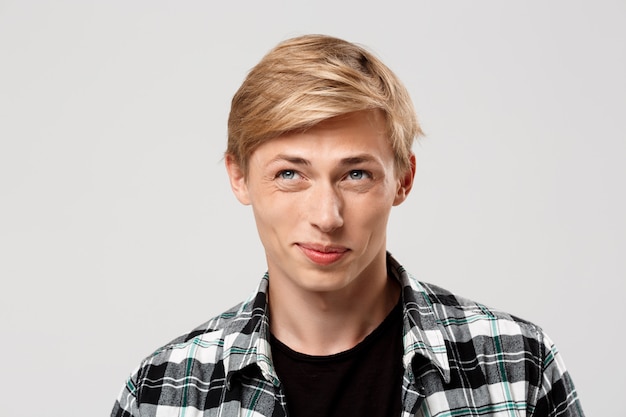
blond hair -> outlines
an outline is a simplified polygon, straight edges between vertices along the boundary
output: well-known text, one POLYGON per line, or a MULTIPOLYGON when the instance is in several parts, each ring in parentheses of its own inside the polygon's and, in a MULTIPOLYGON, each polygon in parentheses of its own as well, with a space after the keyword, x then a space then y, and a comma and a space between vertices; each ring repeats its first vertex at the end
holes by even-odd
POLYGON ((388 136, 394 153, 397 171, 401 173, 409 169, 412 143, 421 132, 409 94, 395 74, 376 57, 362 47, 338 38, 322 35, 306 35, 284 41, 271 50, 249 73, 232 100, 228 124, 228 144, 226 153, 234 159, 247 174, 247 162, 254 150, 263 143, 284 133, 306 129, 326 119, 355 111, 379 108, 385 115, 388 136))

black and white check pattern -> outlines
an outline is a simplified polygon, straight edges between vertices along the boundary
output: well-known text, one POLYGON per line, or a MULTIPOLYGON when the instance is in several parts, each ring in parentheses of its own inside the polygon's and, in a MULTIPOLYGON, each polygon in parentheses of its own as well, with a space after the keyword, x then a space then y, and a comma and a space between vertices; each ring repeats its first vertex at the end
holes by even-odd
MULTIPOLYGON (((574 387, 556 348, 542 330, 533 324, 454 295, 438 287, 416 281, 389 255, 388 268, 401 283, 404 309, 404 372, 402 393, 403 409, 402 416, 449 417, 476 416, 552 416, 566 417, 583 416, 574 387)), ((111 413, 111 417, 167 417, 232 416, 271 417, 286 416, 285 397, 273 366, 269 341, 269 326, 266 295, 270 279, 266 275, 262 279, 257 292, 248 300, 166 345, 144 360, 127 381, 111 413)))

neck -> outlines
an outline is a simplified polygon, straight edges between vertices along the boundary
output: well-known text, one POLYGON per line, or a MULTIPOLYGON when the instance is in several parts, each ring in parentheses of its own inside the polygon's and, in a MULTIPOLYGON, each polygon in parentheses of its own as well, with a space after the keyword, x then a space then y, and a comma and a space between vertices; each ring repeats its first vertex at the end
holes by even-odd
POLYGON ((392 278, 387 278, 386 266, 378 274, 347 288, 330 292, 314 292, 286 286, 279 280, 273 281, 270 273, 269 301, 270 315, 270 328, 275 337, 295 351, 306 354, 320 356, 333 354, 348 350, 355 346, 374 330, 387 316, 396 304, 400 293, 400 285, 392 278))

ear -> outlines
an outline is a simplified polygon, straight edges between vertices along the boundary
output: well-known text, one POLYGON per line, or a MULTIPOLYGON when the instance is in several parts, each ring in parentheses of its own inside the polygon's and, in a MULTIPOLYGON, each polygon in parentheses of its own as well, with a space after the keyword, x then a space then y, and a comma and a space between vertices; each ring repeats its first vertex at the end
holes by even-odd
POLYGON ((414 180, 416 169, 416 162, 415 155, 411 152, 410 159, 410 167, 397 179, 398 183, 398 186, 393 204, 395 206, 400 205, 407 197, 412 188, 414 180))
POLYGON ((227 154, 225 157, 225 165, 232 190, 238 200, 245 205, 250 205, 250 199, 245 174, 240 166, 232 155, 227 154))

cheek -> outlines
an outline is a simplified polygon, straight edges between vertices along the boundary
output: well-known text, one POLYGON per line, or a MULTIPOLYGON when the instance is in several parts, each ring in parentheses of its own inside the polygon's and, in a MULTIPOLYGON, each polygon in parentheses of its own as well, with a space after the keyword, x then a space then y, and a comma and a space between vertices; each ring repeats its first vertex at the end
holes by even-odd
POLYGON ((283 199, 271 199, 265 198, 260 201, 253 201, 252 206, 256 222, 260 232, 264 231, 277 230, 291 226, 300 212, 295 202, 290 202, 283 199))
POLYGON ((362 228, 379 229, 386 225, 393 202, 393 196, 390 196, 389 193, 381 193, 377 194, 373 194, 361 199, 355 199, 346 205, 346 209, 344 216, 347 222, 360 224, 362 228))

